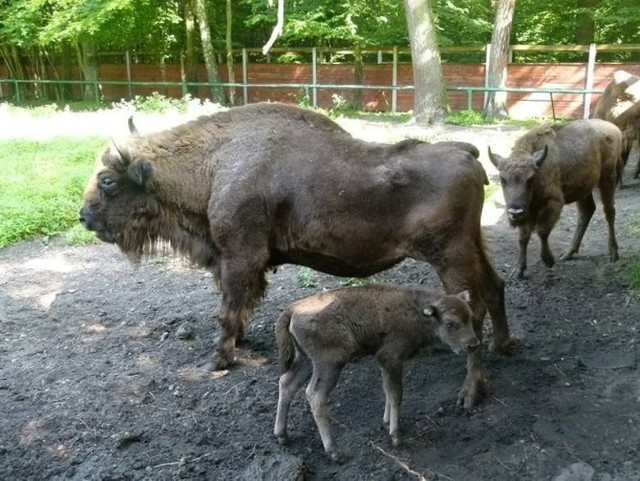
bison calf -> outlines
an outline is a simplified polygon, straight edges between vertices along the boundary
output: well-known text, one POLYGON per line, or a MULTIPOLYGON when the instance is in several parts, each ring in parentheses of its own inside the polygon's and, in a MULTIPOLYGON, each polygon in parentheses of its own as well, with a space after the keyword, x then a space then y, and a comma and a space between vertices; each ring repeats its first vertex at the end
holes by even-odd
POLYGON ((386 400, 383 421, 389 424, 389 431, 394 445, 400 445, 399 412, 402 395, 402 382, 403 364, 437 337, 458 354, 476 350, 481 344, 474 332, 468 290, 456 295, 440 296, 422 289, 412 290, 393 286, 371 285, 362 287, 344 288, 325 292, 294 302, 280 317, 275 328, 281 362, 287 371, 279 379, 279 398, 274 433, 282 443, 287 437, 286 421, 290 405, 296 392, 311 377, 306 394, 326 452, 336 461, 340 456, 330 432, 328 400, 343 367, 352 359, 367 355, 374 355, 382 367, 383 384, 386 400))
POLYGON ((489 158, 499 172, 509 223, 519 229, 519 259, 516 271, 519 278, 523 278, 527 265, 527 248, 532 232, 536 231, 541 241, 541 258, 548 267, 553 266, 555 261, 548 242, 548 238, 559 217, 564 205, 576 202, 578 210, 578 225, 569 250, 563 255, 563 259, 571 259, 578 251, 583 237, 595 209, 593 190, 599 188, 608 229, 608 247, 610 262, 619 259, 614 227, 615 216, 614 193, 618 182, 622 136, 620 130, 612 123, 597 119, 573 121, 565 125, 542 125, 531 130, 517 140, 509 157, 504 158, 489 151, 489 158))

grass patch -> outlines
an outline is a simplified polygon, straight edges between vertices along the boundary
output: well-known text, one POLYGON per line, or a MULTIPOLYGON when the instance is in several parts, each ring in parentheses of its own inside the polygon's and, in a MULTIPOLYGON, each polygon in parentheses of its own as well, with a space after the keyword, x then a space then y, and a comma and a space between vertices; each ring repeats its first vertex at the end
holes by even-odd
MULTIPOLYGON (((26 140, 22 139, 0 141, 0 248, 39 235, 47 237, 65 232, 77 223, 78 213, 82 203, 82 193, 94 166, 96 155, 106 143, 106 139, 99 137, 79 138, 56 138, 45 141, 26 140)), ((75 242, 80 242, 78 233, 71 235, 75 242)))

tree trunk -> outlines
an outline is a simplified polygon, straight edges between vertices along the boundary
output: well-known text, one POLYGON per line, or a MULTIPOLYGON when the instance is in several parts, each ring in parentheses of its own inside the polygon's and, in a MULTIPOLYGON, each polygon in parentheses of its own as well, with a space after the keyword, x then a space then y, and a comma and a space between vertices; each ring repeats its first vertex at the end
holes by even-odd
POLYGON ((444 84, 432 6, 432 0, 404 0, 411 49, 414 83, 414 121, 420 124, 430 124, 436 122, 441 122, 448 109, 447 97, 444 84))
POLYGON ((576 44, 582 45, 586 45, 594 42, 595 34, 595 24, 593 18, 593 10, 598 4, 600 0, 577 0, 577 6, 578 10, 577 13, 575 37, 576 44))
MULTIPOLYGON (((488 74, 488 87, 495 88, 503 88, 506 86, 507 74, 507 68, 509 57, 510 37, 516 0, 498 0, 497 4, 489 57, 488 74)), ((487 96, 487 100, 484 111, 484 116, 489 119, 498 118, 504 118, 508 117, 507 96, 507 92, 503 91, 490 91, 487 96)))
MULTIPOLYGON (((208 81, 213 84, 220 84, 220 77, 212 43, 207 12, 207 0, 195 0, 195 16, 198 23, 203 54, 207 71, 208 81)), ((222 88, 218 85, 211 85, 211 100, 218 103, 224 103, 224 93, 222 88)))
MULTIPOLYGON (((198 67, 195 54, 195 37, 196 33, 193 0, 187 0, 185 3, 185 13, 186 47, 186 63, 185 67, 186 75, 185 81, 188 83, 186 84, 198 82, 198 67)), ((198 97, 198 87, 194 85, 187 85, 186 89, 187 93, 195 97, 198 97)))
POLYGON ((93 82, 85 85, 83 98, 87 101, 94 101, 98 102, 100 98, 99 86, 97 82, 99 78, 99 67, 96 52, 96 45, 92 42, 80 42, 78 45, 78 58, 85 82, 93 82))
MULTIPOLYGON (((227 49, 226 57, 227 63, 228 83, 235 83, 234 64, 232 34, 232 7, 231 0, 226 0, 226 51, 227 49)), ((229 101, 231 105, 235 105, 235 86, 230 86, 228 90, 229 94, 229 101)))

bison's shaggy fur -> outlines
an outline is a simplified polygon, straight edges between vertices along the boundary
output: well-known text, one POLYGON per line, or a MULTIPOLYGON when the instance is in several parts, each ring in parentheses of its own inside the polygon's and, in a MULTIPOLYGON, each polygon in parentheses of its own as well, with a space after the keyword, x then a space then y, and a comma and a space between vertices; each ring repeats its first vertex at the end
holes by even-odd
MULTIPOLYGON (((504 285, 487 259, 479 225, 486 178, 475 147, 464 143, 441 143, 430 145, 411 140, 389 145, 360 142, 323 115, 284 104, 260 103, 237 108, 198 119, 165 132, 144 136, 136 134, 105 151, 87 187, 80 221, 105 241, 115 243, 134 260, 161 241, 213 272, 223 294, 219 317, 221 332, 214 359, 216 369, 233 363, 236 339, 241 336, 244 323, 265 291, 265 270, 286 263, 305 265, 334 275, 363 277, 386 269, 409 257, 432 263, 449 293, 470 290, 476 329, 480 335, 484 315, 488 307, 494 326, 494 348, 505 351, 511 343, 504 308, 504 285)), ((460 395, 468 408, 478 399, 482 384, 479 352, 470 356, 468 375, 460 395)))
MULTIPOLYGON (((640 77, 619 69, 614 74, 613 79, 606 88, 595 107, 593 117, 609 121, 619 127, 623 133, 621 157, 624 165, 628 162, 633 147, 640 148, 640 77)), ((637 178, 640 174, 640 154, 639 152, 637 163, 632 177, 637 178)))
POLYGON ((554 266, 554 258, 549 247, 548 238, 565 204, 577 202, 579 213, 579 223, 569 251, 562 257, 569 259, 578 252, 584 234, 595 209, 593 190, 599 187, 609 231, 609 256, 611 261, 618 260, 618 246, 615 238, 614 223, 615 217, 614 194, 620 170, 621 132, 614 124, 601 120, 577 120, 566 125, 544 125, 534 128, 516 141, 508 158, 503 158, 489 151, 489 157, 499 171, 507 212, 511 225, 519 228, 519 262, 517 268, 517 277, 523 277, 527 266, 526 251, 531 234, 534 228, 541 239, 541 258, 548 267, 554 266))

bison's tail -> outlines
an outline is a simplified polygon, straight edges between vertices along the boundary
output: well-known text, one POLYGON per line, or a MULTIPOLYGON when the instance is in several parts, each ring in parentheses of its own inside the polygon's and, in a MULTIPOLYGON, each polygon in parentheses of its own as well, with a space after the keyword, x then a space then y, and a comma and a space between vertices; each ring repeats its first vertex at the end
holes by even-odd
POLYGON ((282 367, 286 372, 291 365, 295 356, 295 347, 293 338, 289 330, 291 319, 293 312, 291 308, 287 308, 277 320, 275 331, 277 344, 279 351, 279 360, 282 367))

